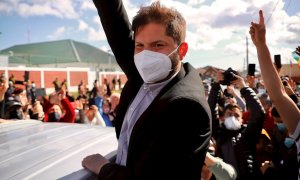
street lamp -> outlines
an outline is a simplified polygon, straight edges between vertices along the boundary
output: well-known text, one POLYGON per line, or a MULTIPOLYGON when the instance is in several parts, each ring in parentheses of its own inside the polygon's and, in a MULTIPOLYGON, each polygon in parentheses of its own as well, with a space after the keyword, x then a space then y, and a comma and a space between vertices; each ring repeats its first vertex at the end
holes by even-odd
MULTIPOLYGON (((245 59, 246 63, 246 69, 245 67, 247 73, 248 69, 249 61, 249 56, 248 45, 249 47, 248 41, 248 37, 247 34, 245 38, 246 40, 246 55, 245 59)), ((233 34, 244 34, 242 32, 238 31, 233 31, 233 34)), ((244 66, 243 69, 244 71, 244 66)))

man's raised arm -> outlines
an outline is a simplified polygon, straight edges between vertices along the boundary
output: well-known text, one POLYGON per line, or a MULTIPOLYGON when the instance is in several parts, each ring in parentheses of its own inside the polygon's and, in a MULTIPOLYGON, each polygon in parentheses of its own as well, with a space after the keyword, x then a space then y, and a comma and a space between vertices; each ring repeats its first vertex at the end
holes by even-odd
POLYGON ((109 44, 115 56, 118 63, 126 75, 130 71, 130 67, 134 67, 133 55, 134 53, 134 43, 133 34, 131 30, 131 25, 128 19, 127 13, 121 0, 93 0, 94 3, 98 11, 99 16, 109 44))
POLYGON ((249 33, 254 44, 256 46, 258 58, 261 70, 262 77, 266 88, 269 94, 272 101, 279 113, 282 119, 290 133, 294 132, 300 119, 300 113, 298 108, 292 100, 285 91, 280 78, 272 62, 271 56, 268 47, 266 43, 266 37, 265 39, 266 30, 264 20, 263 13, 260 9, 259 14, 259 23, 252 22, 249 33))

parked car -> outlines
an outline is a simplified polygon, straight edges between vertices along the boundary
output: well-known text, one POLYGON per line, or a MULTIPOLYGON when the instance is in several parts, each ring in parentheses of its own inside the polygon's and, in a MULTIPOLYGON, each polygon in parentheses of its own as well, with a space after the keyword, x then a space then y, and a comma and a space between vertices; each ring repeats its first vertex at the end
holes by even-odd
POLYGON ((0 123, 0 180, 10 179, 14 179, 18 180, 23 179, 34 179, 38 180, 55 179, 93 179, 94 174, 84 169, 81 164, 82 159, 88 155, 99 153, 106 156, 107 158, 111 158, 115 156, 117 147, 117 141, 114 128, 108 127, 93 126, 85 124, 69 123, 46 123, 34 120, 20 120, 7 123, 0 123))

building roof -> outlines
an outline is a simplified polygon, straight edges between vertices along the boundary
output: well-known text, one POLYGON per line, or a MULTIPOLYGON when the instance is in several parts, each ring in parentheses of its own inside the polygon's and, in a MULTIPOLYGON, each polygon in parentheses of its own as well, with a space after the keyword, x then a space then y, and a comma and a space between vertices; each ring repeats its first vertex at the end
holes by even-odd
POLYGON ((283 76, 287 75, 293 77, 300 77, 300 67, 299 69, 298 64, 282 64, 282 67, 281 67, 279 75, 283 76))
POLYGON ((9 64, 16 64, 37 65, 51 64, 68 63, 75 63, 77 62, 86 63, 109 64, 108 59, 110 59, 111 63, 114 64, 116 63, 115 57, 111 54, 88 44, 68 39, 66 40, 62 40, 46 42, 34 43, 19 45, 17 45, 1 50, 0 53, 1 54, 9 55, 9 64))
POLYGON ((220 70, 225 71, 225 70, 217 68, 218 67, 208 66, 204 66, 206 67, 197 68, 198 72, 201 74, 204 79, 208 77, 214 77, 216 76, 218 71, 220 70))

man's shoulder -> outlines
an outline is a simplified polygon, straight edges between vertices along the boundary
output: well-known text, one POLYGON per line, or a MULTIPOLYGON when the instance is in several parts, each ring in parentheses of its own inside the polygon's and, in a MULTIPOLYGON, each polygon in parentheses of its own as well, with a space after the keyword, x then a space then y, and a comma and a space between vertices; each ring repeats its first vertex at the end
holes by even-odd
POLYGON ((184 68, 188 71, 197 71, 195 67, 188 62, 184 62, 183 64, 183 68, 184 68))
POLYGON ((182 67, 183 68, 180 73, 182 73, 178 75, 182 77, 177 84, 173 87, 175 92, 176 92, 174 97, 172 98, 176 99, 180 99, 179 98, 183 99, 187 99, 189 101, 194 101, 198 103, 208 112, 210 112, 209 107, 207 101, 205 97, 204 87, 202 83, 202 80, 200 76, 198 71, 190 64, 188 63, 184 63, 182 67))
POLYGON ((180 80, 182 81, 182 85, 185 86, 189 87, 189 86, 196 90, 201 94, 202 92, 204 95, 204 87, 202 83, 202 79, 197 70, 192 65, 188 63, 184 63, 183 65, 184 77, 180 80))

